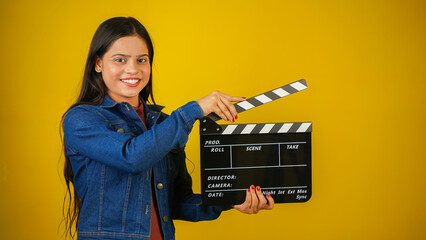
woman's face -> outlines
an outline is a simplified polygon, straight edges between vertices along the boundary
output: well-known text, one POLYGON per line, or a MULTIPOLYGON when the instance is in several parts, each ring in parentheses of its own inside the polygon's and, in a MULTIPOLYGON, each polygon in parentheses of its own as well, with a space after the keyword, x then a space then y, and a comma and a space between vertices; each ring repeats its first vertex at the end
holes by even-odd
POLYGON ((108 51, 104 55, 102 59, 97 58, 96 63, 95 70, 102 73, 102 76, 106 86, 108 88, 107 92, 114 101, 120 102, 125 101, 129 103, 133 106, 138 106, 138 96, 140 92, 148 83, 151 69, 148 54, 148 49, 144 41, 138 36, 127 36, 118 39, 113 43, 108 51))

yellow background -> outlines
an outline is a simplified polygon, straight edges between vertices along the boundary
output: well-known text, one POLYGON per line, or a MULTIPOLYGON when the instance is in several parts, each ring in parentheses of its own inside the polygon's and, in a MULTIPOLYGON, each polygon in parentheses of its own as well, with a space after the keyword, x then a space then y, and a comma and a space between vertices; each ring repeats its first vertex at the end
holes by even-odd
MULTIPOLYGON (((60 117, 77 96, 90 41, 98 25, 109 17, 132 16, 140 20, 151 34, 156 52, 153 70, 156 102, 165 106, 168 113, 188 101, 197 99, 216 89, 234 95, 249 97, 303 78, 307 80, 309 89, 239 115, 239 123, 313 121, 313 195, 310 201, 300 204, 278 204, 274 210, 248 216, 233 210, 226 212, 216 221, 196 223, 176 221, 177 239, 426 239, 425 200, 425 117, 426 3, 422 1, 331 1, 248 1, 41 1, 1 1, 0 6, 1 38, 0 79, 0 239, 59 239, 58 229, 65 187, 61 177, 62 162, 59 129, 60 117)), ((187 154, 193 165, 188 162, 194 181, 194 191, 200 192, 198 122, 189 139, 187 154)))

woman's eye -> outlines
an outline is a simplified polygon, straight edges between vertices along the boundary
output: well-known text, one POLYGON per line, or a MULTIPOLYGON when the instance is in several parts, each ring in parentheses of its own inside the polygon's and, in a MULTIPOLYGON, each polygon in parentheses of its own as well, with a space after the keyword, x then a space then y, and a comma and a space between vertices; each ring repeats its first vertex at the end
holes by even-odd
POLYGON ((117 62, 125 62, 125 59, 123 58, 118 58, 114 60, 117 62))
POLYGON ((137 60, 141 63, 143 63, 147 62, 147 59, 146 58, 141 58, 137 60))

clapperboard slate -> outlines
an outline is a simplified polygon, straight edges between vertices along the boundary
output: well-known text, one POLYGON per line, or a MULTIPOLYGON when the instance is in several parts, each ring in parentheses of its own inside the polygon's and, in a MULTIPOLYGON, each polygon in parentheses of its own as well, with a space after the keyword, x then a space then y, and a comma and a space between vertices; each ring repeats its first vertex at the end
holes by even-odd
MULTIPOLYGON (((213 113, 200 120, 201 175, 202 202, 207 205, 216 205, 239 204, 244 202, 247 189, 252 185, 261 186, 263 194, 270 194, 277 203, 306 202, 311 198, 311 142, 312 122, 252 124, 240 124, 220 125, 215 122, 221 118, 213 113)), ((234 104, 238 113, 242 112, 306 89, 307 85, 305 80, 300 80, 238 103, 234 104)))

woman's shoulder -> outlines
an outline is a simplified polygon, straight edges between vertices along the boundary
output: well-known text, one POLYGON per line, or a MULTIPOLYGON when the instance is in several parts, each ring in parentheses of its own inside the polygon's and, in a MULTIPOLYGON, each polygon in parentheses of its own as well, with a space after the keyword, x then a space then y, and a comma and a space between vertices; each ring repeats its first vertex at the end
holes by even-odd
POLYGON ((99 105, 81 104, 80 104, 70 108, 66 114, 65 118, 70 116, 83 114, 85 115, 89 113, 95 113, 99 111, 100 107, 99 105))
POLYGON ((64 118, 64 126, 75 123, 82 122, 90 121, 94 121, 97 119, 104 119, 104 115, 100 113, 101 108, 99 105, 81 104, 80 104, 69 109, 64 118))

